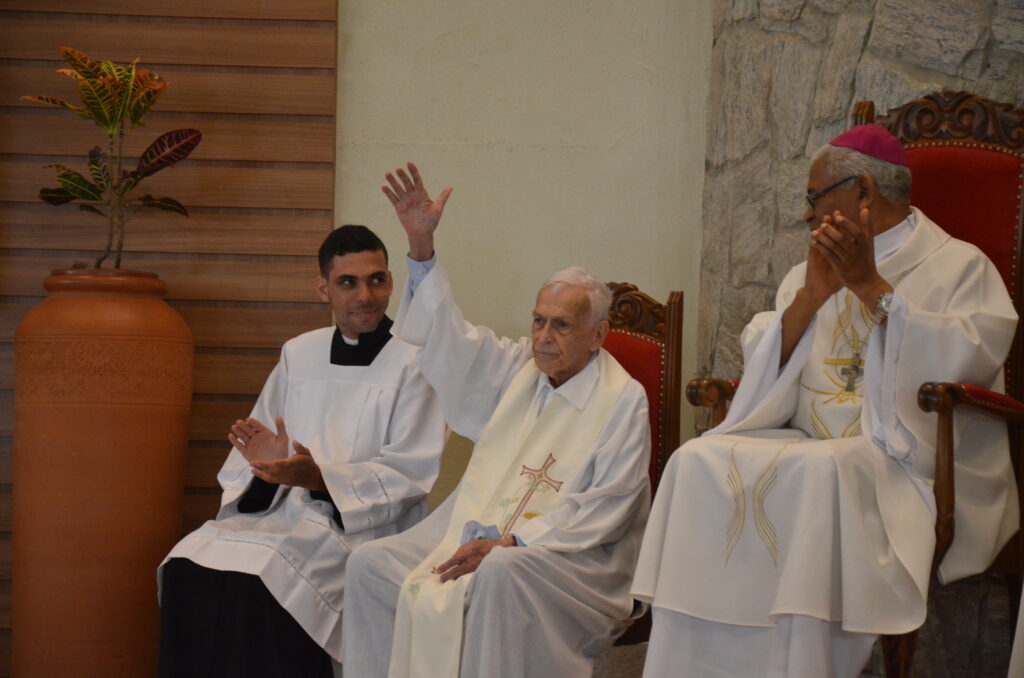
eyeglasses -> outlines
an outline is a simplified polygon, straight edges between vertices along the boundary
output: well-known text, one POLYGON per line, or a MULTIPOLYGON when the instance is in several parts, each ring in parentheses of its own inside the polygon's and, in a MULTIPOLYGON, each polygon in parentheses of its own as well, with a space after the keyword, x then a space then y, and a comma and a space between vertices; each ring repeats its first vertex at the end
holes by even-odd
POLYGON ((856 179, 858 175, 851 175, 819 191, 805 195, 805 199, 812 210, 815 208, 815 203, 825 195, 841 185, 852 179, 856 179))

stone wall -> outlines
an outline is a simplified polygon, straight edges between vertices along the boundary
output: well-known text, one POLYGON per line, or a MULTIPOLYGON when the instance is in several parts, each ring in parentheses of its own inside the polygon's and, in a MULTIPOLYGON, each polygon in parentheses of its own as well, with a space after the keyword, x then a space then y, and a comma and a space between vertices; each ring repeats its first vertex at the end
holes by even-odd
POLYGON ((698 367, 700 374, 737 378, 743 366, 737 336, 754 312, 771 306, 774 290, 790 267, 806 258, 807 226, 801 220, 809 157, 822 144, 848 127, 854 101, 873 100, 879 113, 936 89, 965 89, 998 100, 1024 105, 1024 0, 715 0, 713 46, 704 204, 698 367))
MULTIPOLYGON (((848 127, 854 101, 873 100, 879 113, 936 89, 962 89, 1024 107, 1024 0, 715 0, 713 47, 704 202, 698 350, 699 374, 736 378, 743 371, 738 335, 753 313, 771 307, 775 289, 790 267, 806 258, 807 225, 801 220, 809 158, 819 146, 848 127)), ((977 578, 941 589, 931 600, 928 623, 922 633, 914 676, 1005 676, 1008 652, 1008 615, 1006 587, 998 579, 977 578)), ((877 656, 865 676, 882 674, 877 656)))

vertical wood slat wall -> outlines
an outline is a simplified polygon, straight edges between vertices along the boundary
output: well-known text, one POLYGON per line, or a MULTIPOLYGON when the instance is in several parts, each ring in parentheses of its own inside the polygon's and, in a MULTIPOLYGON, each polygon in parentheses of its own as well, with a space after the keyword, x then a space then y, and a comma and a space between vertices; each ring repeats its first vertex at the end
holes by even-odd
POLYGON ((72 82, 52 71, 63 66, 57 48, 69 44, 95 58, 126 62, 136 58, 171 82, 145 124, 127 140, 128 153, 136 155, 160 133, 185 126, 200 129, 205 138, 188 160, 147 180, 144 191, 174 197, 188 206, 193 216, 141 212, 126 228, 124 267, 156 272, 168 285, 167 300, 190 324, 197 349, 183 530, 189 531, 217 512, 216 472, 227 452, 226 431, 231 421, 247 415, 286 338, 330 322, 329 315, 313 294, 314 252, 333 222, 337 0, 292 0, 276 3, 247 0, 158 0, 142 3, 120 0, 0 0, 0 676, 9 676, 11 561, 11 464, 13 440, 13 335, 19 319, 45 295, 40 283, 50 270, 93 258, 105 239, 105 221, 71 206, 51 207, 36 200, 39 188, 57 186, 49 163, 60 162, 84 171, 87 150, 106 141, 98 128, 68 112, 19 101, 23 94, 48 94, 77 101, 72 82))

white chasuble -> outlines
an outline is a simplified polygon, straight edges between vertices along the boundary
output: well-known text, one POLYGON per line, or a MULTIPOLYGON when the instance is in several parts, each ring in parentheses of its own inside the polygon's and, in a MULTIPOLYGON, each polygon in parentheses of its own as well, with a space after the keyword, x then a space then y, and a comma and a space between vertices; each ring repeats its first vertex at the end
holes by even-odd
POLYGON ((563 398, 551 398, 538 415, 538 371, 532 360, 521 367, 481 435, 465 472, 444 538, 429 556, 404 579, 399 598, 388 678, 454 678, 459 675, 465 593, 473 577, 472 573, 442 584, 432 568, 450 557, 459 548, 464 525, 470 520, 497 525, 504 537, 524 522, 551 512, 559 504, 561 484, 576 477, 591 452, 594 442, 631 379, 622 367, 603 350, 596 355, 600 378, 585 407, 580 411, 563 398))
MULTIPOLYGON (((632 589, 634 596, 664 610, 715 623, 753 627, 775 626, 783 616, 801 615, 839 624, 844 631, 872 634, 908 632, 923 623, 934 538, 931 480, 934 466, 936 417, 917 408, 917 388, 925 381, 967 382, 998 390, 1017 318, 998 272, 975 247, 951 238, 915 207, 907 239, 878 260, 878 271, 896 290, 886 326, 873 328, 866 310, 844 288, 826 302, 804 334, 786 365, 780 369, 781 316, 805 281, 805 263, 792 268, 777 292, 776 310, 758 314, 743 332, 744 375, 725 422, 719 427, 683 445, 668 462, 652 509, 632 589)), ((983 570, 1017 527, 1017 504, 1004 425, 993 419, 965 412, 956 417, 956 437, 971 443, 956 446, 956 538, 941 567, 946 581, 983 570)))

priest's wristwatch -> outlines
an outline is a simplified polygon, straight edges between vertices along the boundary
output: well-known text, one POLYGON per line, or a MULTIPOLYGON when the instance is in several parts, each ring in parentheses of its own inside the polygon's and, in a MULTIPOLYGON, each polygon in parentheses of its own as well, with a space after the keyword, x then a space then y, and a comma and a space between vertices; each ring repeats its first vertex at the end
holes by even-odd
POLYGON ((877 325, 878 324, 884 322, 889 314, 894 292, 890 291, 882 294, 876 302, 872 316, 873 324, 877 325))

